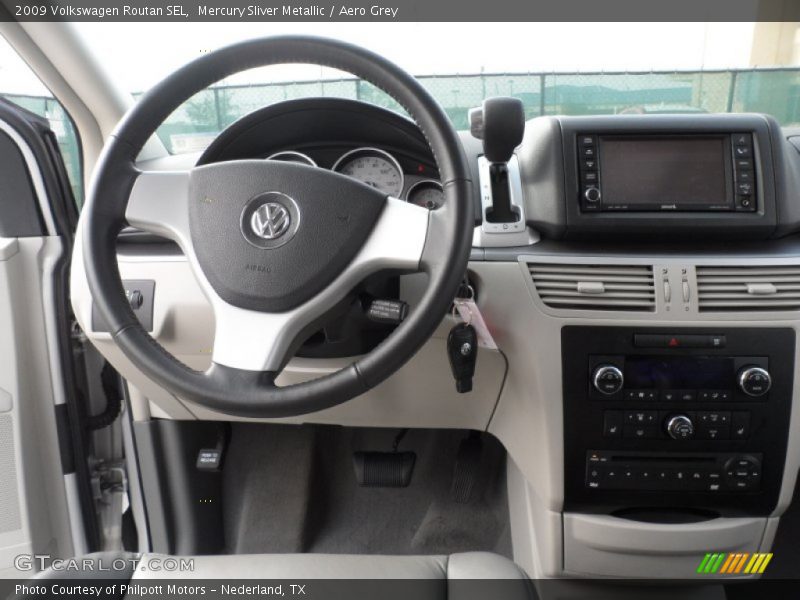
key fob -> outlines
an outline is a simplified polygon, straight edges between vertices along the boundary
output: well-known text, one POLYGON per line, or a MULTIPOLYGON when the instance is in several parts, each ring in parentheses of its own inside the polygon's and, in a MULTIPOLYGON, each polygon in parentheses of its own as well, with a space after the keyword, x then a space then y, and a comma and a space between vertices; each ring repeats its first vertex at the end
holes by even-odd
POLYGON ((458 324, 450 331, 447 342, 448 356, 451 368, 456 384, 456 390, 460 393, 466 393, 472 390, 472 382, 475 370, 478 346, 477 332, 472 325, 463 322, 458 324))

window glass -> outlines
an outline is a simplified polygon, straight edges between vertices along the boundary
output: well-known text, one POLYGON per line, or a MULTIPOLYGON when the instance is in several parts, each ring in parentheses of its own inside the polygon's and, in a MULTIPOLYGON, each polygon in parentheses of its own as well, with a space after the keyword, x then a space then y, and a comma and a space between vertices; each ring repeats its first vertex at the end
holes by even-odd
MULTIPOLYGON (((467 129, 467 112, 488 97, 502 94, 522 99, 528 118, 544 115, 569 115, 763 112, 773 115, 782 125, 800 125, 800 23, 506 23, 490 29, 481 23, 375 23, 359 23, 201 23, 171 24, 85 23, 77 24, 86 41, 113 74, 125 74, 120 83, 137 96, 187 61, 226 44, 266 35, 300 33, 325 35, 365 46, 415 74, 443 107, 457 128, 467 129), (138 44, 144 36, 170 40, 168 44, 138 44)), ((226 125, 254 110, 283 100, 312 96, 332 96, 359 99, 402 112, 395 103, 371 85, 337 71, 304 65, 285 65, 238 74, 197 95, 174 113, 158 132, 169 151, 178 153, 202 150, 226 125)))
POLYGON ((73 122, 62 106, 52 95, 4 38, 0 35, 0 96, 27 110, 47 119, 58 141, 75 200, 80 208, 83 201, 83 186, 81 156, 79 141, 73 122))

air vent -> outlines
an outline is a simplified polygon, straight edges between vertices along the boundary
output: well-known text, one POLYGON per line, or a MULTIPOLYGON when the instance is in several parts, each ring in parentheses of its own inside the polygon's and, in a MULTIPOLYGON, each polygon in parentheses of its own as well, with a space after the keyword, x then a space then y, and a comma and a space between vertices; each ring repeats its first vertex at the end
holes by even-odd
POLYGON ((800 310, 800 266, 698 266, 696 270, 698 289, 698 304, 700 312, 781 311, 791 311, 800 310))
POLYGON ((619 311, 655 311, 655 299, 653 271, 651 266, 564 264, 551 264, 529 263, 528 267, 538 295, 547 306, 564 309, 619 311))

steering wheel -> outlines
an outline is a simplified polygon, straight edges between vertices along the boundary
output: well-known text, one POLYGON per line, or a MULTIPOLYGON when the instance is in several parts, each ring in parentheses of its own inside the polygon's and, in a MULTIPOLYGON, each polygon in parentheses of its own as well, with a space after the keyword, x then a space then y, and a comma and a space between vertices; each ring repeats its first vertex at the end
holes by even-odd
POLYGON ((376 54, 346 43, 317 37, 284 36, 240 42, 194 60, 154 87, 128 112, 109 139, 99 159, 82 218, 83 261, 92 298, 120 349, 143 373, 175 395, 225 414, 256 417, 294 416, 331 407, 360 395, 398 370, 430 336, 446 314, 464 274, 470 252, 474 215, 469 168, 459 138, 443 110, 412 76, 376 54), (294 163, 258 160, 241 160, 207 165, 180 172, 138 171, 134 160, 157 127, 187 99, 223 78, 251 68, 286 63, 307 63, 344 70, 381 88, 404 107, 425 135, 439 169, 446 202, 435 211, 412 205, 338 173, 294 163), (214 311, 215 331, 211 366, 205 373, 191 369, 172 356, 142 328, 125 297, 116 260, 116 238, 125 224, 172 239, 180 246, 214 311), (320 378, 289 386, 276 386, 275 379, 301 341, 319 325, 323 314, 369 274, 385 269, 428 273, 428 284, 423 296, 400 325, 377 347, 345 368, 320 378))

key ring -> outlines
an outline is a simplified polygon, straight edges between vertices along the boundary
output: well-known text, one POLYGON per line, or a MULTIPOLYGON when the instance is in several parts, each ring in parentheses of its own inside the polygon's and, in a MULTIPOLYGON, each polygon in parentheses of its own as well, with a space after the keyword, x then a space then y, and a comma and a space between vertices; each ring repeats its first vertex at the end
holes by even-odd
POLYGON ((470 325, 473 318, 473 314, 471 309, 468 303, 463 301, 459 301, 459 299, 455 299, 453 303, 452 314, 455 319, 459 319, 463 321, 466 325, 470 325), (460 306, 464 307, 469 317, 465 320, 457 308, 460 306))
POLYGON ((466 289, 468 295, 465 299, 457 295, 457 299, 468 300, 475 300, 475 290, 473 286, 468 283, 460 285, 459 291, 466 289))

